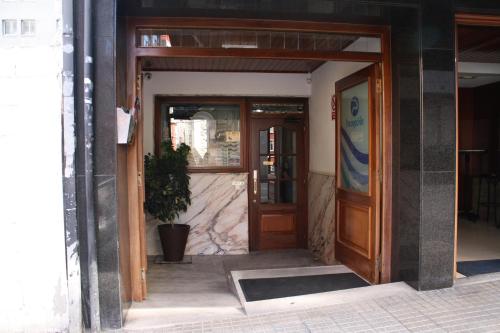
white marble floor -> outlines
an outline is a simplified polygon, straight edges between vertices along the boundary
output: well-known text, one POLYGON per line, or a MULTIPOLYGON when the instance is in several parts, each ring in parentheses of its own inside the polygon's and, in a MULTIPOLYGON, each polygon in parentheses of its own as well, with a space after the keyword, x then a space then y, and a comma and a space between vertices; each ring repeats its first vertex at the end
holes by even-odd
POLYGON ((150 263, 147 278, 148 292, 147 299, 142 302, 133 303, 126 316, 125 329, 139 329, 162 327, 166 325, 204 320, 211 320, 235 318, 242 318, 246 316, 238 299, 230 290, 227 281, 226 275, 229 270, 236 270, 312 266, 322 265, 314 259, 307 250, 292 250, 257 253, 246 255, 220 256, 192 256, 192 264, 158 264, 150 263))
POLYGON ((458 226, 458 247, 457 260, 460 261, 485 260, 490 259, 500 259, 500 229, 495 227, 492 222, 478 221, 474 223, 465 219, 460 219, 458 226))

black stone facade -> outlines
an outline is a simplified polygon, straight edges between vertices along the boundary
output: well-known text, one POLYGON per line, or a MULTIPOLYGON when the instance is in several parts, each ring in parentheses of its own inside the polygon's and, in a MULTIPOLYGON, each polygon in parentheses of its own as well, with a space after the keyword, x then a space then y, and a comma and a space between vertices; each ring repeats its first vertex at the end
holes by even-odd
MULTIPOLYGON (((222 17, 231 18, 276 19, 390 25, 393 96, 393 241, 392 268, 394 281, 405 281, 420 290, 449 287, 453 284, 456 129, 454 55, 454 14, 458 12, 482 14, 500 14, 500 3, 488 0, 410 0, 406 1, 382 0, 218 0, 200 1, 178 0, 126 0, 118 2, 118 9, 115 0, 96 0, 94 12, 95 34, 94 40, 95 52, 95 112, 94 179, 96 199, 95 206, 96 222, 98 226, 98 260, 101 322, 103 330, 121 327, 123 310, 127 305, 121 304, 116 179, 117 168, 115 111, 116 103, 116 53, 117 23, 120 16, 222 17)), ((84 139, 79 136, 78 145, 83 144, 84 139)), ((83 194, 78 197, 78 202, 84 200, 83 194)))

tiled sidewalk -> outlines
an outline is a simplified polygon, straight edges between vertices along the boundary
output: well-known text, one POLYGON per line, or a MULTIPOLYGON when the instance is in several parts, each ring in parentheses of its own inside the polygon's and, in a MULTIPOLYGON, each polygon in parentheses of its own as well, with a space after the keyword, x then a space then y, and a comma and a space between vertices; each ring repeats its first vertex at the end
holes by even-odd
POLYGON ((184 333, 193 332, 250 332, 254 333, 275 332, 291 333, 296 332, 500 332, 500 276, 496 275, 491 279, 474 283, 474 280, 462 281, 452 288, 380 298, 362 302, 315 308, 301 311, 274 313, 265 315, 251 316, 241 319, 213 321, 176 325, 169 327, 140 331, 153 333, 166 332, 180 332, 184 333))

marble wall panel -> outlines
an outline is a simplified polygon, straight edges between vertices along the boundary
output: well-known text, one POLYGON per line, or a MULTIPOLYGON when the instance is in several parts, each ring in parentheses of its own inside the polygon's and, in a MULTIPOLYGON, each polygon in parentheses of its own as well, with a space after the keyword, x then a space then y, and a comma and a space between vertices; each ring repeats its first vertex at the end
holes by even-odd
MULTIPOLYGON (((197 173, 192 175, 190 184, 192 193, 191 197, 192 203, 188 210, 180 216, 178 222, 189 224, 191 228, 186 249, 186 255, 204 255, 243 254, 248 253, 248 212, 247 173, 229 174, 205 174, 197 173)), ((161 248, 157 229, 158 221, 147 215, 147 223, 148 255, 154 255, 161 254, 161 248)))
POLYGON ((334 245, 335 235, 335 177, 332 175, 328 175, 310 172, 308 186, 308 212, 309 216, 308 220, 308 246, 313 255, 325 263, 330 264, 334 263, 335 259, 334 245))

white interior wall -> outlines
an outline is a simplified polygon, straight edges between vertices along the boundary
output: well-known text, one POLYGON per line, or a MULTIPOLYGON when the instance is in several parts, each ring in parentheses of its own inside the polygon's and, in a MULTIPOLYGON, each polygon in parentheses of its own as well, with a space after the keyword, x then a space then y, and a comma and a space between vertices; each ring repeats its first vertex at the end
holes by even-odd
POLYGON ((335 175, 335 121, 331 119, 331 98, 335 91, 335 82, 361 69, 370 65, 370 63, 340 62, 335 62, 331 61, 324 64, 312 73, 311 94, 309 104, 310 152, 309 150, 310 171, 317 173, 331 175, 335 175))
POLYGON ((166 95, 189 96, 252 96, 309 97, 311 93, 311 85, 307 82, 308 74, 283 74, 261 73, 229 73, 207 72, 151 72, 151 79, 145 79, 143 85, 144 132, 144 153, 154 152, 154 132, 153 128, 154 116, 154 96, 158 94, 166 95))

